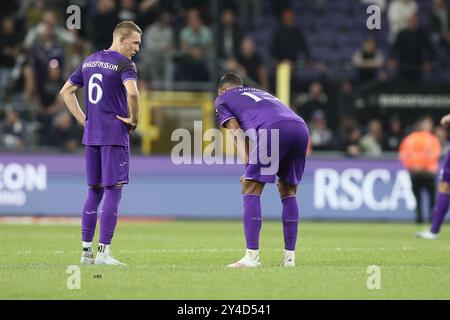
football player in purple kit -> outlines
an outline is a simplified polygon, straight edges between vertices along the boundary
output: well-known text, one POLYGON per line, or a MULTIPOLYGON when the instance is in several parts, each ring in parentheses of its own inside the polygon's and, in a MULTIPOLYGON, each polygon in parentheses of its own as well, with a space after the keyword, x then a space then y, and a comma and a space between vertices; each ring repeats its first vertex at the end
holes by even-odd
MULTIPOLYGON (((437 239, 443 222, 450 205, 450 151, 448 151, 444 161, 443 166, 440 171, 438 191, 438 194, 436 198, 432 216, 432 224, 431 229, 416 233, 417 237, 422 239, 433 240, 437 239)), ((450 113, 441 119, 441 125, 446 126, 450 125, 450 113)))
POLYGON ((82 219, 82 249, 81 264, 111 265, 125 265, 111 256, 110 245, 117 222, 118 209, 123 185, 128 183, 130 151, 129 146, 129 133, 136 129, 138 121, 139 105, 139 93, 137 85, 137 73, 135 65, 131 59, 139 50, 142 31, 133 21, 123 21, 116 26, 113 33, 113 42, 109 49, 96 52, 86 58, 73 73, 63 87, 60 92, 69 110, 79 123, 84 126, 83 142, 85 148, 88 194, 83 208, 82 219), (97 222, 98 207, 104 197, 104 201, 100 219, 100 232, 98 252, 95 258, 92 248, 92 243, 97 222), (86 115, 81 109, 75 94, 76 90, 85 86, 86 115))
POLYGON ((215 101, 216 112, 221 126, 226 127, 237 139, 237 148, 245 162, 245 174, 241 177, 243 201, 243 223, 246 242, 246 252, 244 257, 238 261, 227 266, 233 268, 252 268, 260 266, 259 249, 259 240, 262 223, 260 197, 264 187, 265 183, 274 183, 276 174, 279 178, 278 188, 282 204, 282 218, 284 241, 284 251, 281 265, 287 267, 295 267, 295 250, 298 232, 299 212, 296 195, 298 186, 304 170, 309 134, 308 128, 304 120, 278 99, 267 92, 254 88, 244 87, 242 78, 234 73, 227 73, 220 80, 218 90, 218 96, 215 101), (274 171, 267 173, 264 169, 268 167, 258 157, 264 147, 267 153, 265 156, 278 159, 274 171), (250 144, 246 142, 244 133, 252 130, 256 131, 256 143, 250 144), (271 134, 272 129, 278 132, 278 139, 274 139, 271 134), (276 144, 275 151, 279 153, 276 158, 272 153, 276 144), (265 135, 260 133, 266 130, 265 135))

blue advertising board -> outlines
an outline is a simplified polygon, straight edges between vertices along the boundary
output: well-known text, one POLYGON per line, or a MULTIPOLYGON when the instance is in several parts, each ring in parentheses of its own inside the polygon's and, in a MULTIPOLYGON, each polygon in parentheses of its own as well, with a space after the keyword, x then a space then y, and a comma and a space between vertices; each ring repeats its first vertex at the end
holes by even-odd
MULTIPOLYGON (((301 219, 341 220, 413 220, 416 202, 412 192, 410 179, 408 174, 396 159, 378 159, 310 158, 307 162, 303 178, 299 188, 298 197, 301 219)), ((154 157, 132 156, 131 161, 130 184, 125 187, 119 212, 123 216, 136 216, 174 218, 241 218, 242 212, 241 188, 239 179, 243 171, 243 165, 217 164, 213 165, 201 164, 173 164, 170 157, 154 157)), ((0 215, 18 215, 71 216, 79 215, 87 192, 84 155, 12 154, 2 154, 0 158, 0 215)), ((266 185, 262 198, 263 218, 277 219, 281 217, 281 204, 275 184, 266 185)))

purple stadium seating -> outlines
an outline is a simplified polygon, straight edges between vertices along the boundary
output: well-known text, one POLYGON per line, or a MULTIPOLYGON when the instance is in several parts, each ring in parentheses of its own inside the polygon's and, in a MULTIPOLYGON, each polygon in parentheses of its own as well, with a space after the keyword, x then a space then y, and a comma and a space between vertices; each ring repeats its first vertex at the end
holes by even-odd
MULTIPOLYGON (((366 37, 370 35, 376 40, 385 57, 388 55, 389 46, 387 39, 389 30, 385 11, 382 16, 381 30, 367 30, 366 25, 367 16, 366 7, 357 0, 329 0, 322 13, 318 13, 307 1, 292 1, 292 7, 296 15, 297 24, 305 34, 313 60, 325 62, 329 65, 330 69, 338 74, 348 73, 352 55, 359 48, 366 37)), ((256 18, 252 35, 257 43, 261 55, 269 62, 270 58, 270 45, 272 34, 278 25, 278 20, 271 14, 271 0, 263 0, 263 15, 256 18)), ((431 6, 431 0, 417 0, 422 24, 426 26, 427 15, 431 6)), ((312 78, 317 75, 313 71, 299 72, 301 77, 305 76, 312 78)))

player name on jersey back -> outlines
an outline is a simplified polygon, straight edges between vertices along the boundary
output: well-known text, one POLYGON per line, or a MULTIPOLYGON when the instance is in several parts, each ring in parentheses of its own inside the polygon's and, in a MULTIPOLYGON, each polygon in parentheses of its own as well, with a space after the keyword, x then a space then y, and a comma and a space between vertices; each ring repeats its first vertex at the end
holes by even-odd
POLYGON ((238 120, 240 125, 244 130, 253 129, 268 128, 275 123, 283 121, 294 121, 302 123, 306 125, 303 119, 277 98, 269 93, 256 88, 246 87, 237 87, 226 92, 217 97, 215 103, 216 111, 219 121, 222 126, 230 119, 234 118, 238 120))
POLYGON ((101 50, 87 57, 70 77, 68 81, 80 87, 86 86, 85 92, 86 118, 86 122, 83 137, 83 144, 88 145, 114 145, 129 146, 129 138, 128 127, 120 120, 115 116, 128 117, 127 95, 124 83, 129 80, 137 80, 137 73, 135 65, 130 59, 115 51, 109 50, 101 50))

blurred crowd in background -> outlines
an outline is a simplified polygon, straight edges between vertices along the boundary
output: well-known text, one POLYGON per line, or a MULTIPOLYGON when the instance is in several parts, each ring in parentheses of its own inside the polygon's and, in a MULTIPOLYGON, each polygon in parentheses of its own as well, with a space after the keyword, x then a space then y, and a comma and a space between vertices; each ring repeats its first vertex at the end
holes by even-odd
MULTIPOLYGON (((300 0, 296 1, 264 0, 218 0, 218 16, 216 20, 210 0, 11 0, 0 2, 0 145, 2 149, 23 150, 61 150, 65 152, 79 152, 82 130, 67 111, 58 93, 68 76, 89 53, 110 47, 114 25, 123 20, 134 20, 143 31, 140 53, 135 57, 141 90, 174 90, 209 91, 219 75, 226 71, 235 71, 244 76, 246 85, 259 87, 274 93, 276 68, 279 63, 288 62, 292 65, 291 107, 309 123, 312 151, 339 151, 351 156, 380 156, 387 151, 397 151, 402 139, 415 128, 416 123, 394 112, 381 112, 360 107, 358 94, 382 82, 444 83, 450 81, 450 6, 443 0, 300 0), (381 30, 368 30, 366 7, 376 3, 382 10, 381 30), (66 7, 77 4, 81 9, 81 29, 66 29, 66 7)), ((438 125, 439 114, 433 114, 431 129, 442 144, 442 152, 446 151, 447 131, 438 125)))

